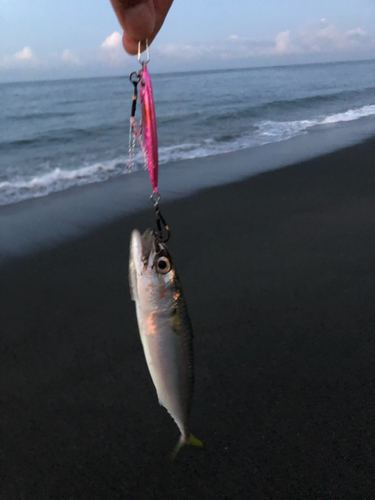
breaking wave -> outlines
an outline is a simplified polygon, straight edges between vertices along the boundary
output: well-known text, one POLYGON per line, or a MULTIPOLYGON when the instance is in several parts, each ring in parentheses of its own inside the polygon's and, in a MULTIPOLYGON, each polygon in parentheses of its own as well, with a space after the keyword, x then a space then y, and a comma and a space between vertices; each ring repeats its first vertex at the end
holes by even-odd
MULTIPOLYGON (((263 120, 251 127, 240 136, 224 135, 195 142, 159 148, 159 164, 169 163, 174 161, 209 156, 285 140, 308 132, 312 127, 330 125, 342 122, 347 122, 370 116, 375 115, 375 105, 367 105, 357 109, 353 109, 312 120, 280 121, 263 120)), ((5 205, 31 198, 43 196, 75 186, 104 181, 112 177, 125 174, 142 168, 143 162, 141 152, 135 154, 133 167, 129 168, 128 157, 117 158, 110 161, 93 163, 74 170, 66 170, 58 168, 50 172, 27 179, 20 178, 12 181, 0 182, 0 205, 5 205)))

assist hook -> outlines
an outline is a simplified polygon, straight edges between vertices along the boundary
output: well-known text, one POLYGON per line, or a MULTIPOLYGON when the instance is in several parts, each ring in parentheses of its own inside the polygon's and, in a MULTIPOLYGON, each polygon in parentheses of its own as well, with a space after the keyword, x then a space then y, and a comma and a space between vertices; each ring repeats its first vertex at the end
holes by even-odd
POLYGON ((169 227, 165 219, 161 213, 159 206, 159 202, 161 197, 159 194, 154 191, 150 197, 150 198, 153 203, 155 211, 156 221, 156 228, 154 233, 159 243, 165 243, 169 241, 171 235, 169 227))

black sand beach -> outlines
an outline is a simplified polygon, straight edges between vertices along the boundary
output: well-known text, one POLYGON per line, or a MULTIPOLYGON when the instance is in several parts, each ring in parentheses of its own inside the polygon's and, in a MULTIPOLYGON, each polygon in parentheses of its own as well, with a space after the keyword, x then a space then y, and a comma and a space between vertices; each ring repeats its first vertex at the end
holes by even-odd
POLYGON ((192 432, 207 445, 203 451, 184 448, 174 463, 168 459, 179 435, 176 425, 159 404, 144 359, 127 281, 129 235, 133 228, 145 229, 153 219, 151 210, 124 219, 100 229, 96 233, 1 267, 0 432, 0 499, 88 499, 375 499, 375 360, 375 138, 361 144, 297 165, 260 175, 234 184, 213 188, 164 205, 164 213, 172 229, 171 250, 183 284, 195 332, 196 388, 191 421, 192 432))

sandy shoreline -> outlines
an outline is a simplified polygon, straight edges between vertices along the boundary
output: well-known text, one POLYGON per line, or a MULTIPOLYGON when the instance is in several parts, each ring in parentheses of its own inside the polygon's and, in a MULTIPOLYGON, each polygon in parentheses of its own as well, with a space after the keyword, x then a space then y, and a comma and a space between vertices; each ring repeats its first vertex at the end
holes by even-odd
POLYGON ((164 205, 164 213, 172 229, 170 248, 184 287, 195 332, 196 388, 192 414, 192 431, 207 444, 203 452, 184 448, 175 464, 168 457, 179 435, 174 423, 159 405, 144 360, 127 283, 128 241, 132 228, 145 229, 152 220, 152 211, 131 215, 106 226, 95 233, 1 267, 2 334, 0 355, 1 463, 0 499, 19 499, 227 498, 231 499, 306 498, 372 498, 374 480, 374 381, 375 211, 374 138, 361 144, 296 165, 225 186, 216 187, 164 205))
MULTIPOLYGON (((150 204, 149 198, 151 190, 147 172, 137 171, 127 175, 118 176, 105 181, 73 187, 44 196, 25 200, 21 202, 0 206, 0 265, 14 258, 23 257, 39 251, 57 247, 66 241, 75 239, 83 234, 90 234, 98 228, 111 222, 149 208, 150 204)), ((360 143, 375 134, 375 123, 371 116, 351 122, 343 122, 333 127, 327 126, 315 127, 308 133, 285 140, 251 148, 210 156, 177 161, 162 165, 160 169, 159 188, 162 195, 162 202, 171 201, 191 195, 205 189, 247 179, 251 176, 292 165, 324 155, 360 143)))

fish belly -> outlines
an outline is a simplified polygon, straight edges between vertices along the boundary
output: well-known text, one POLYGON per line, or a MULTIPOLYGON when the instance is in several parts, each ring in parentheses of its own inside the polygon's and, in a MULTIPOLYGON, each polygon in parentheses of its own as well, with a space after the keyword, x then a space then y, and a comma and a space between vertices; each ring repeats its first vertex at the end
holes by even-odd
POLYGON ((189 340, 182 334, 177 334, 170 326, 170 318, 158 310, 147 314, 137 307, 137 314, 140 333, 145 356, 151 377, 157 392, 159 403, 167 409, 175 421, 183 435, 188 435, 188 421, 192 396, 192 384, 193 378, 192 369, 189 358, 189 340))

